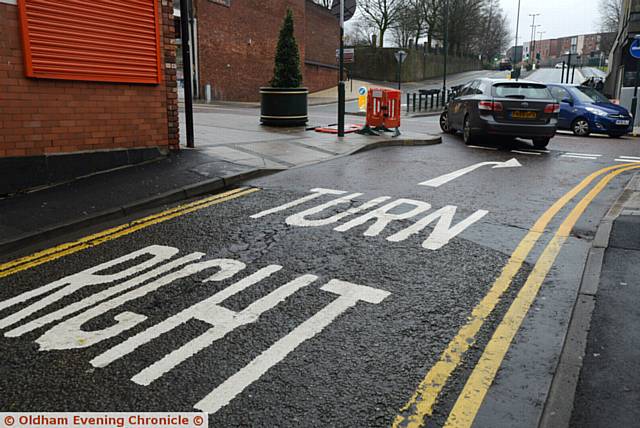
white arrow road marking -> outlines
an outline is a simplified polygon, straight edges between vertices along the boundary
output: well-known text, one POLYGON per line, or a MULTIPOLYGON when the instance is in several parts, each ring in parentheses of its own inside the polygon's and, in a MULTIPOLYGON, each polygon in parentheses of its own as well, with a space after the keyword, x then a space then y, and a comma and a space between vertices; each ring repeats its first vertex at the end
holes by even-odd
POLYGON ((505 162, 482 162, 441 176, 418 184, 420 186, 439 187, 462 176, 471 172, 484 166, 493 165, 492 169, 520 167, 522 166, 516 158, 513 158, 505 162))

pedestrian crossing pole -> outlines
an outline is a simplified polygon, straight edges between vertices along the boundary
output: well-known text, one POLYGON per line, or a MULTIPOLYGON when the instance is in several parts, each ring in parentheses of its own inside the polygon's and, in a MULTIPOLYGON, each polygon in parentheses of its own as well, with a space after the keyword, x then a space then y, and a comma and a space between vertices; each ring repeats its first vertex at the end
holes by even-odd
POLYGON ((339 60, 339 74, 338 97, 338 137, 344 137, 345 133, 345 93, 344 70, 344 0, 340 0, 340 37, 339 60))

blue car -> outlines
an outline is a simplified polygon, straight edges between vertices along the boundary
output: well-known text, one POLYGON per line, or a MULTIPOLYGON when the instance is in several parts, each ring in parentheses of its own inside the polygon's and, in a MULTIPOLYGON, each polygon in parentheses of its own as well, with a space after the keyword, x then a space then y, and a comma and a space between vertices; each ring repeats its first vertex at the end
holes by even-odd
POLYGON ((570 130, 577 136, 587 136, 591 133, 607 134, 611 137, 618 138, 632 131, 633 125, 633 119, 627 108, 611 103, 606 97, 596 90, 590 87, 564 84, 549 84, 547 85, 553 96, 559 102, 561 107, 558 120, 558 129, 570 130))

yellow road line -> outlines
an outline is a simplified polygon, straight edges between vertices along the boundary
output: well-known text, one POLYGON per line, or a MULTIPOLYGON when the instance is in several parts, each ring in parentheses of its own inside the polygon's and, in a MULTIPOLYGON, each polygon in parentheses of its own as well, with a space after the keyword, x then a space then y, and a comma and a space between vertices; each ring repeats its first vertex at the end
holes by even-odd
POLYGON ((159 213, 96 233, 72 242, 65 243, 0 265, 0 278, 8 276, 16 273, 83 250, 132 233, 138 230, 217 204, 241 197, 260 190, 255 188, 240 188, 210 197, 204 198, 191 203, 178 206, 159 213))
POLYGON ((563 222, 554 236, 543 252, 527 280, 515 299, 487 345, 479 361, 472 372, 454 406, 444 427, 454 427, 459 428, 471 426, 491 384, 514 338, 549 272, 574 226, 589 205, 609 183, 613 178, 627 171, 640 168, 639 164, 638 166, 619 169, 610 173, 599 182, 573 209, 563 222))
POLYGON ((487 294, 473 310, 470 318, 448 345, 437 363, 431 368, 407 403, 400 409, 400 413, 395 419, 392 426, 396 427, 405 426, 414 428, 423 426, 425 417, 430 416, 439 395, 452 373, 459 365, 463 356, 475 341, 475 337, 487 318, 493 311, 499 302, 501 297, 508 288, 534 246, 543 234, 547 226, 562 208, 594 181, 598 177, 610 171, 634 165, 635 164, 622 164, 601 169, 588 176, 579 184, 559 199, 539 218, 514 251, 507 263, 487 294))

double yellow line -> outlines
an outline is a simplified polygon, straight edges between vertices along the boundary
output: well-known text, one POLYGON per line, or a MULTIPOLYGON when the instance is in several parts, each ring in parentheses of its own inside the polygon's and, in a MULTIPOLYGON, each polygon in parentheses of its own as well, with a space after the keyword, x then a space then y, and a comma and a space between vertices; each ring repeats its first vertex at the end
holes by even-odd
POLYGON ((393 427, 422 427, 427 417, 431 416, 438 397, 453 372, 459 365, 466 351, 475 343, 476 335, 496 306, 551 221, 569 202, 599 177, 606 174, 577 204, 563 222, 539 258, 533 270, 491 338, 465 385, 454 406, 445 425, 447 427, 470 427, 513 339, 533 302, 545 278, 574 226, 589 205, 608 184, 613 178, 627 171, 640 168, 639 164, 623 164, 601 169, 590 175, 551 206, 536 222, 514 251, 509 260, 487 294, 473 310, 470 318, 448 345, 437 363, 433 366, 419 385, 416 391, 394 420, 393 427))
POLYGON ((260 190, 255 188, 240 188, 210 197, 204 198, 188 204, 181 205, 171 209, 122 225, 70 242, 62 244, 10 262, 0 264, 0 278, 8 276, 60 258, 126 235, 147 227, 217 204, 241 197, 260 190))

